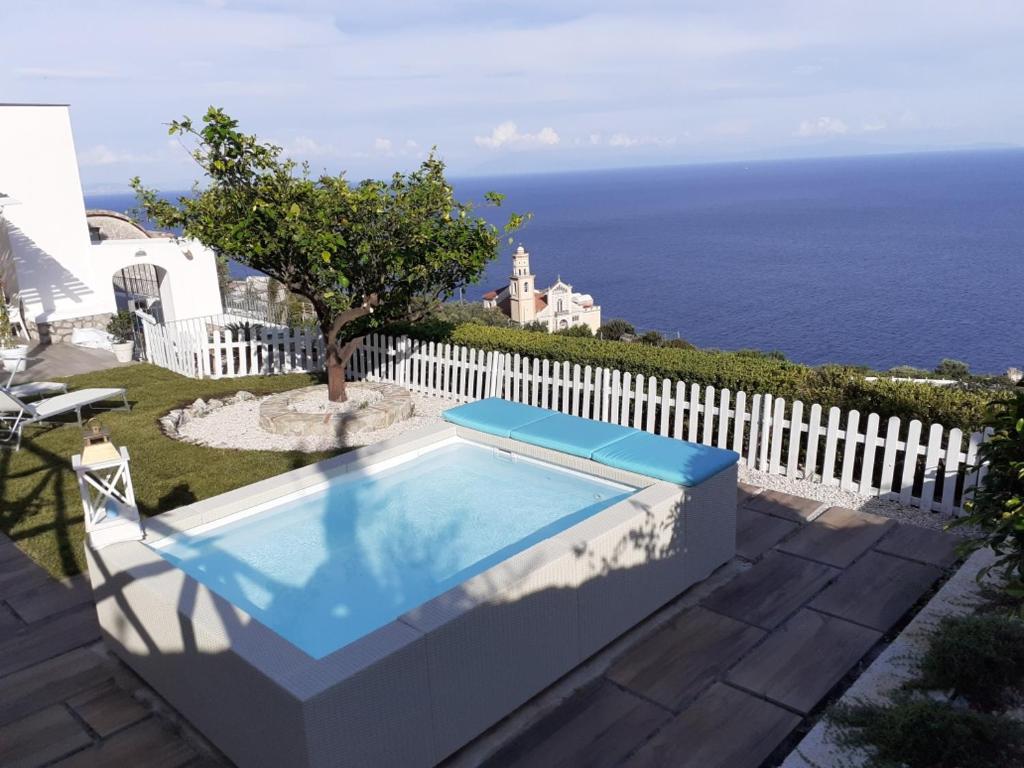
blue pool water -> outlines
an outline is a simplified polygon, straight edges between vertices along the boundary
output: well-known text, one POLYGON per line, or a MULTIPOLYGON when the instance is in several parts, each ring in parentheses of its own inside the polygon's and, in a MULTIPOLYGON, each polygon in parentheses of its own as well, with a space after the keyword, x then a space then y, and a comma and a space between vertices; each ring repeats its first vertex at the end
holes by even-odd
POLYGON ((461 442, 447 445, 381 472, 339 477, 325 489, 196 535, 181 534, 157 550, 163 557, 312 656, 323 657, 514 554, 561 531, 633 493, 631 489, 531 461, 511 459, 481 446, 461 442))

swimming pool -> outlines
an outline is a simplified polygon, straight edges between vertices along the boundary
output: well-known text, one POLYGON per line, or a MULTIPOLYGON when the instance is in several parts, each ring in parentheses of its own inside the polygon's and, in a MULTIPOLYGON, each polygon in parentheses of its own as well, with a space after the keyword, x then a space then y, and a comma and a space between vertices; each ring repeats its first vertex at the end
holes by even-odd
POLYGON ((637 489, 455 437, 426 451, 380 467, 334 478, 323 486, 160 541, 155 548, 160 555, 315 658, 319 659, 536 543, 554 535, 629 496, 637 489))
POLYGON ((232 760, 245 766, 430 766, 444 759, 731 558, 735 547, 736 466, 730 461, 689 487, 528 441, 550 437, 494 435, 461 424, 437 424, 147 519, 147 539, 85 549, 100 625, 108 645, 232 760))

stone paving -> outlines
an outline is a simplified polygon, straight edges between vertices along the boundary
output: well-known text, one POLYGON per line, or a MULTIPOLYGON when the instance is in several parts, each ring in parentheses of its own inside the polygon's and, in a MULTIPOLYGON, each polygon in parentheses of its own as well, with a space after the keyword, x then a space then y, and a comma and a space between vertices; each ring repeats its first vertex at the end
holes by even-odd
MULTIPOLYGON (((26 368, 15 375, 14 384, 47 380, 128 365, 133 363, 119 363, 110 351, 80 347, 69 344, 51 344, 30 349, 26 362, 26 368)), ((0 384, 4 384, 8 374, 0 370, 0 384)))
POLYGON ((754 768, 781 763, 806 717, 815 715, 835 688, 931 588, 955 560, 953 537, 869 514, 824 506, 819 502, 741 485, 739 492, 737 551, 752 566, 621 654, 604 673, 489 757, 487 768, 606 766, 685 768, 754 768))
MULTIPOLYGON (((737 550, 750 567, 627 648, 606 670, 488 757, 487 766, 591 766, 747 768, 776 764, 785 755, 800 724, 905 615, 955 561, 953 537, 778 493, 741 485, 737 550)), ((0 533, 0 766, 211 766, 228 764, 151 691, 107 652, 100 638, 88 584, 83 576, 57 583, 0 533)))

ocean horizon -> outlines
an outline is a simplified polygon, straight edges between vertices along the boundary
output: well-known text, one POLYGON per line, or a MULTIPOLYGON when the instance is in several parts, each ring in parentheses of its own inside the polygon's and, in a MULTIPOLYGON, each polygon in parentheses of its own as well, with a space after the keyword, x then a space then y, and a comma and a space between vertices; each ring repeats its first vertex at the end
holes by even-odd
MULTIPOLYGON (((705 348, 779 350, 795 362, 863 364, 883 370, 902 364, 931 369, 943 358, 963 359, 977 373, 999 373, 1024 362, 1013 287, 1024 283, 1024 150, 991 150, 820 159, 748 162, 453 179, 458 197, 477 201, 489 190, 507 195, 501 211, 486 213, 497 225, 512 211, 533 213, 534 217, 515 237, 529 251, 538 286, 547 286, 560 277, 601 304, 603 319, 623 317, 641 329, 654 329, 705 348)), ((486 291, 507 284, 513 246, 503 245, 500 257, 489 265, 483 280, 465 290, 466 301, 478 301, 486 291)), ((132 194, 85 195, 87 207, 124 211, 136 205, 132 194)), ((234 264, 235 275, 248 270, 234 264)))

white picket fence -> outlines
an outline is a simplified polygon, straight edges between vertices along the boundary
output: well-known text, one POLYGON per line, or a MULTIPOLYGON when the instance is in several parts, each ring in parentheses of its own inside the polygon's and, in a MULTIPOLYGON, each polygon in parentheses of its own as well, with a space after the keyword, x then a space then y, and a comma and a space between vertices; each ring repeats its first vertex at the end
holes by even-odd
MULTIPOLYGON (((960 429, 893 418, 883 421, 879 416, 787 400, 764 393, 749 393, 604 369, 443 344, 372 334, 354 355, 346 372, 349 379, 394 382, 419 393, 464 402, 492 396, 736 451, 748 467, 775 475, 810 480, 861 494, 894 498, 905 504, 946 514, 961 512, 963 498, 980 480, 973 468, 985 433, 964 434, 960 429)), ((283 328, 264 328, 250 338, 234 338, 230 331, 208 322, 199 334, 147 323, 147 348, 155 352, 150 361, 189 376, 214 378, 323 369, 323 342, 315 332, 283 328)))

